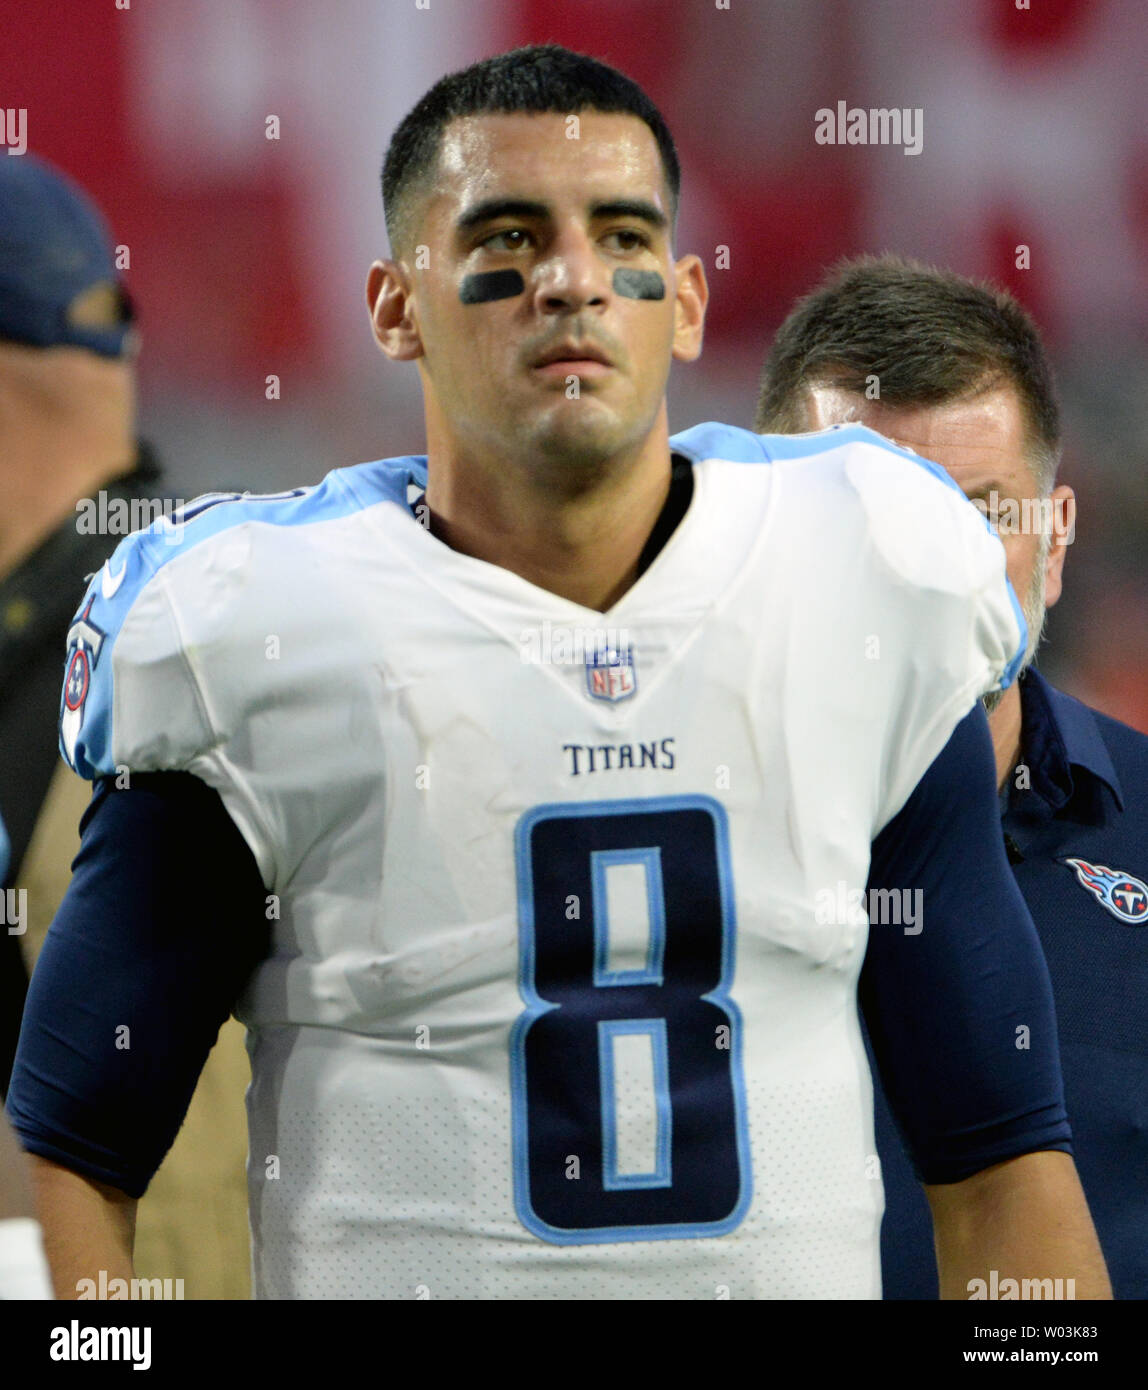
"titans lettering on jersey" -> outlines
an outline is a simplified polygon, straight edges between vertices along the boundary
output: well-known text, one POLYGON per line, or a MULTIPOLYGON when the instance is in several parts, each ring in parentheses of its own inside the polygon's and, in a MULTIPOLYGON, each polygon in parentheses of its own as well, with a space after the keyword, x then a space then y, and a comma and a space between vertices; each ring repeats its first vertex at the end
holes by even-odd
POLYGON ((337 471, 317 487, 274 499, 228 498, 191 505, 176 545, 155 530, 127 538, 86 594, 73 630, 60 742, 73 767, 89 778, 118 769, 187 769, 217 790, 280 905, 272 952, 254 974, 237 1011, 249 1030, 250 1197, 256 1294, 263 1297, 454 1296, 541 1297, 877 1297, 880 1189, 866 1171, 873 1145, 871 1092, 855 1007, 865 924, 820 920, 817 891, 840 882, 865 885, 872 837, 894 816, 979 693, 1015 671, 1026 635, 1005 583, 1003 549, 959 492, 864 428, 771 442, 708 425, 689 511, 662 553, 608 614, 598 614, 443 545, 411 515, 408 490, 426 481, 421 459, 390 460, 337 471), (548 649, 530 635, 605 628, 614 635, 564 660, 523 659, 548 649), (752 447, 768 468, 737 461, 752 447))
POLYGON ((563 745, 563 752, 567 755, 570 774, 575 777, 594 773, 637 768, 670 771, 675 768, 674 737, 667 737, 649 742, 593 745, 569 743, 563 745))

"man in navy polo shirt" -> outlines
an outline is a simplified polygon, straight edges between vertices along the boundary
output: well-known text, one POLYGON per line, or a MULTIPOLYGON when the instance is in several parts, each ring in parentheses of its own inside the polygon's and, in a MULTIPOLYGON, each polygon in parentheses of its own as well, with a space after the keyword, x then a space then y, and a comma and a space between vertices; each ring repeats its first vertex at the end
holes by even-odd
MULTIPOLYGON (((941 465, 997 526, 1006 550, 1009 578, 1024 607, 1030 633, 1025 674, 989 708, 1001 794, 1003 834, 1016 877, 1040 933, 1054 987, 1064 1079, 1078 1166, 1117 1298, 1148 1298, 1148 738, 1055 689, 1031 666, 1048 606, 1058 601, 1067 546, 1074 536, 1075 500, 1071 487, 1054 485, 1060 450, 1059 410, 1047 358, 1033 323, 1010 296, 951 274, 889 256, 849 262, 797 306, 779 330, 765 364, 755 429, 764 432, 798 432, 858 420, 941 465)), ((886 1196, 881 1255, 886 1299, 938 1297, 928 1206, 878 1087, 877 1132, 886 1196)))

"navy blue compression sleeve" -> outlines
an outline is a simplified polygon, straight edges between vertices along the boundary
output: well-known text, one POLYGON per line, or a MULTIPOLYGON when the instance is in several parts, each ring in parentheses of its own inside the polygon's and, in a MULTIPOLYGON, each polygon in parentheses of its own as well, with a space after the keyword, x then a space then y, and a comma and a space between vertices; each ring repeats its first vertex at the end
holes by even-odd
POLYGON ((1051 985, 1038 936, 1009 866, 1001 832, 993 750, 985 714, 979 704, 961 723, 901 811, 873 841, 868 900, 872 922, 859 996, 882 1081, 920 1180, 926 1184, 953 1183, 1007 1158, 1046 1148, 1072 1152, 1064 1101, 1051 985), (906 934, 904 925, 882 925, 874 888, 921 894, 899 902, 920 906, 919 934, 906 934))
POLYGON ((30 984, 7 1106, 25 1149, 138 1197, 142 1195, 179 1130, 207 1055, 255 965, 268 953, 270 938, 264 887, 253 856, 215 791, 187 773, 132 774, 130 789, 116 789, 113 777, 100 778, 81 824, 81 845, 69 887, 49 930, 30 984))

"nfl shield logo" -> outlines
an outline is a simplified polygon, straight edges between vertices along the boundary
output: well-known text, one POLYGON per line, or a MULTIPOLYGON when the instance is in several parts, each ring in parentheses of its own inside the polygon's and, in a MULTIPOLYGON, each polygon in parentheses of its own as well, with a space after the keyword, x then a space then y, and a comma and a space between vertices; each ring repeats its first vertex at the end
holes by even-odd
POLYGON ((607 647, 586 655, 585 662, 588 694, 593 698, 615 702, 631 697, 636 691, 636 679, 632 644, 622 647, 607 647))

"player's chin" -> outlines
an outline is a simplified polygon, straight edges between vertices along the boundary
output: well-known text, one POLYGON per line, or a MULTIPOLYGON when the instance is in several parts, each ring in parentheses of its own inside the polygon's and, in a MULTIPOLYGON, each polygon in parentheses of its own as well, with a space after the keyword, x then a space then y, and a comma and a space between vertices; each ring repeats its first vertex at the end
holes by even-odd
POLYGON ((588 453, 605 458, 617 451, 626 441, 629 431, 619 413, 602 402, 584 399, 558 402, 539 419, 533 432, 535 447, 551 456, 585 457, 588 453))

